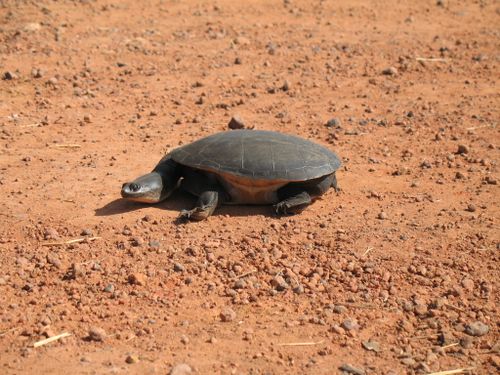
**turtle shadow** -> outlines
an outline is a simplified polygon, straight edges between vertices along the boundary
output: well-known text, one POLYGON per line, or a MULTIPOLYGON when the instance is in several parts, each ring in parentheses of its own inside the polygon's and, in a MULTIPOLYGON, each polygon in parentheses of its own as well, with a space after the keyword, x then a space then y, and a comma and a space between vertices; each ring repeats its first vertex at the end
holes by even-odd
MULTIPOLYGON (((173 193, 167 200, 158 204, 152 204, 136 202, 131 201, 121 198, 116 199, 106 204, 102 207, 95 209, 95 216, 109 216, 121 214, 138 210, 149 207, 154 207, 163 210, 180 212, 184 209, 189 209, 195 206, 197 198, 184 191, 178 190, 173 193)), ((259 215, 271 218, 277 218, 271 205, 223 205, 214 212, 213 216, 222 216, 226 215, 232 217, 255 216, 259 215)), ((177 219, 175 223, 187 223, 182 219, 177 219)))
POLYGON ((165 201, 157 204, 153 204, 136 202, 121 198, 116 199, 106 204, 102 207, 95 209, 95 216, 109 216, 121 214, 138 210, 150 207, 155 207, 166 210, 173 211, 179 211, 194 204, 189 196, 180 192, 176 191, 165 201))

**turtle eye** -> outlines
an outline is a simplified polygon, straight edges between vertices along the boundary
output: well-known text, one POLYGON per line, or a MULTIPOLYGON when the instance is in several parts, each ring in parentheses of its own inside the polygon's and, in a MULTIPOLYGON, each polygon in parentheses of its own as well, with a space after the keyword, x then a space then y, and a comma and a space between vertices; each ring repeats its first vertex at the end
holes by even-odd
POLYGON ((135 183, 131 183, 129 186, 129 189, 134 192, 138 191, 140 189, 140 185, 139 185, 135 183))

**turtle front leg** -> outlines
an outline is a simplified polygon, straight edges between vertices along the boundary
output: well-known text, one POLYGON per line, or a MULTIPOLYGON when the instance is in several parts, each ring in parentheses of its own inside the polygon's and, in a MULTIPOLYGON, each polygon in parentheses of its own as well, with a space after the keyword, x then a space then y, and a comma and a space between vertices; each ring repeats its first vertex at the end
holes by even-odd
POLYGON ((312 199, 308 192, 304 191, 300 193, 283 200, 278 203, 274 206, 275 212, 279 215, 293 214, 302 211, 306 207, 312 203, 312 199))
POLYGON ((189 210, 182 210, 179 217, 182 219, 187 219, 195 221, 199 221, 203 220, 207 218, 212 214, 222 201, 222 195, 217 191, 204 191, 199 197, 196 205, 193 209, 189 210))

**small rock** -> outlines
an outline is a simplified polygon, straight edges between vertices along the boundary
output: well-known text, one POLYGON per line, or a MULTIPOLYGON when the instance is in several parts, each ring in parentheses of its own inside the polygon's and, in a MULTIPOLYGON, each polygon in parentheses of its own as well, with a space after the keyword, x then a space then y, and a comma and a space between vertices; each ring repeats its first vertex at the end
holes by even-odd
POLYGON ((228 124, 228 126, 229 128, 234 130, 237 129, 244 129, 245 127, 245 125, 241 118, 238 116, 233 116, 228 124))
POLYGON ((291 85, 289 81, 288 80, 284 80, 286 81, 284 82, 282 87, 280 88, 284 91, 289 91, 291 87, 291 85))
POLYGON ((83 236, 92 236, 93 234, 92 230, 87 228, 83 228, 85 229, 82 229, 81 234, 83 236))
POLYGON ((485 180, 487 184, 493 185, 497 185, 497 181, 494 177, 490 176, 486 176, 485 180))
POLYGON ((470 153, 469 152, 469 148, 465 145, 461 144, 458 147, 457 151, 456 153, 461 155, 466 154, 470 153))
POLYGON ((388 217, 387 213, 383 211, 379 213, 377 217, 378 219, 382 220, 386 220, 388 217))
POLYGON ((131 364, 138 363, 139 361, 139 357, 136 355, 135 355, 131 354, 133 355, 128 355, 125 360, 126 363, 131 364))
POLYGON ((234 61, 234 64, 239 65, 243 64, 242 63, 242 59, 240 57, 236 57, 234 61))
POLYGON ((365 375, 365 370, 361 368, 352 366, 353 365, 348 364, 344 364, 339 367, 340 370, 345 372, 349 374, 358 375, 365 375))
POLYGON ((44 74, 43 70, 37 68, 33 68, 31 72, 32 77, 35 78, 42 78, 44 74))
POLYGON ((104 329, 97 327, 91 327, 88 332, 88 338, 93 341, 102 342, 106 337, 106 333, 104 329))
POLYGON ((469 349, 473 348, 474 344, 474 340, 472 337, 468 336, 464 336, 464 337, 460 339, 460 344, 463 348, 468 349, 469 349))
POLYGON ((184 364, 178 364, 176 365, 170 370, 169 375, 188 375, 193 373, 192 369, 188 364, 182 363, 184 364))
POLYGON ((382 74, 387 75, 392 75, 390 76, 397 75, 398 71, 396 68, 391 66, 387 68, 382 71, 382 74))
POLYGON ((343 305, 335 305, 333 309, 334 312, 338 314, 340 314, 344 313, 349 309, 343 305))
POLYGON ((219 315, 222 322, 229 322, 233 321, 236 317, 236 312, 230 308, 228 307, 221 311, 220 315, 219 315))
POLYGON ((363 348, 364 348, 369 351, 380 352, 380 346, 378 342, 369 340, 370 341, 363 341, 362 344, 363 348))
POLYGON ((331 118, 326 122, 325 126, 335 128, 340 128, 341 126, 341 121, 337 118, 331 118))
POLYGON ((304 292, 304 288, 302 284, 300 284, 296 285, 293 289, 293 292, 297 294, 303 294, 304 292))
POLYGON ((271 280, 271 285, 278 291, 283 291, 290 287, 289 286, 288 284, 282 276, 278 275, 271 280))
POLYGON ((471 323, 466 326, 465 331, 468 334, 472 336, 478 337, 486 335, 489 332, 490 328, 489 326, 479 321, 478 321, 471 323))
POLYGON ((16 74, 12 72, 8 71, 5 71, 2 77, 3 80, 13 80, 18 78, 16 74))
POLYGON ((59 239, 59 235, 56 229, 52 228, 48 227, 50 228, 45 228, 44 233, 44 239, 47 240, 54 240, 59 239))
POLYGON ((177 272, 184 272, 185 270, 185 266, 180 263, 175 263, 174 266, 174 271, 177 272))
POLYGON ((136 272, 137 273, 130 274, 128 277, 128 282, 131 284, 135 285, 144 286, 146 283, 146 277, 144 274, 136 272))
POLYGON ((356 320, 352 319, 347 319, 342 322, 341 327, 348 331, 352 331, 360 329, 359 328, 359 326, 356 320))
POLYGON ((184 335, 182 335, 180 340, 181 342, 182 343, 186 345, 188 344, 190 340, 189 340, 188 336, 184 335))
POLYGON ((87 114, 88 115, 84 115, 83 120, 86 123, 91 123, 92 119, 91 121, 91 116, 87 114))
POLYGON ((401 363, 407 366, 412 367, 416 364, 416 360, 411 357, 408 357, 401 359, 401 363))
POLYGON ((53 253, 49 253, 46 257, 48 263, 54 266, 59 269, 62 267, 62 264, 57 255, 53 253))
POLYGON ((466 211, 471 212, 475 212, 477 209, 475 205, 473 204, 468 204, 467 209, 466 207, 466 211))
POLYGON ((470 292, 474 290, 474 282, 472 279, 465 277, 461 282, 461 283, 464 288, 465 289, 470 292))
POLYGON ((113 293, 115 290, 115 288, 113 284, 107 284, 107 286, 102 290, 105 292, 109 293, 113 293))

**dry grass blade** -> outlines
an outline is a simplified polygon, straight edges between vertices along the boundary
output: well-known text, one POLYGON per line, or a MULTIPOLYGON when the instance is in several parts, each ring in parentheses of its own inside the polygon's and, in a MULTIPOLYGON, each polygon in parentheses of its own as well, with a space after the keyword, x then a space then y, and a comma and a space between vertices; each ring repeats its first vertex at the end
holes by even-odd
POLYGON ((86 237, 82 238, 79 238, 65 241, 55 242, 43 243, 42 246, 61 246, 69 244, 78 243, 85 241, 91 241, 102 238, 100 237, 86 237))
POLYGON ((79 148, 82 146, 78 144, 54 144, 56 145, 52 145, 49 147, 64 148, 79 148))
POLYGON ((428 58, 418 57, 417 56, 416 61, 427 62, 447 62, 448 60, 449 59, 439 58, 428 58))
POLYGON ((446 375, 461 374, 470 372, 475 369, 474 367, 471 367, 467 368, 462 368, 450 370, 441 371, 437 372, 429 373, 426 375, 446 375))
POLYGON ((257 272, 257 270, 252 270, 237 276, 232 279, 240 279, 248 276, 253 274, 257 272))
POLYGON ((371 247, 367 247, 366 251, 362 254, 362 256, 366 256, 369 252, 373 250, 373 248, 371 247))
POLYGON ((466 311, 461 308, 457 307, 447 303, 446 303, 443 305, 449 308, 458 312, 460 312, 464 313, 466 311))
POLYGON ((320 340, 322 341, 314 342, 303 342, 285 343, 279 343, 276 345, 281 346, 287 346, 291 347, 298 346, 311 346, 318 345, 324 342, 324 340, 320 340))
POLYGON ((459 345, 459 344, 457 341, 456 343, 452 343, 441 347, 441 349, 445 349, 453 347, 459 345))
POLYGON ((430 334, 432 335, 416 336, 411 338, 411 340, 427 339, 439 337, 441 335, 439 334, 430 334))
POLYGON ((0 332, 0 337, 1 337, 9 333, 18 330, 16 329, 20 329, 17 327, 13 327, 13 328, 6 330, 2 332, 0 332))
POLYGON ((50 337, 46 339, 38 341, 33 344, 34 348, 36 348, 58 340, 66 337, 71 336, 71 334, 66 332, 55 336, 50 337))

